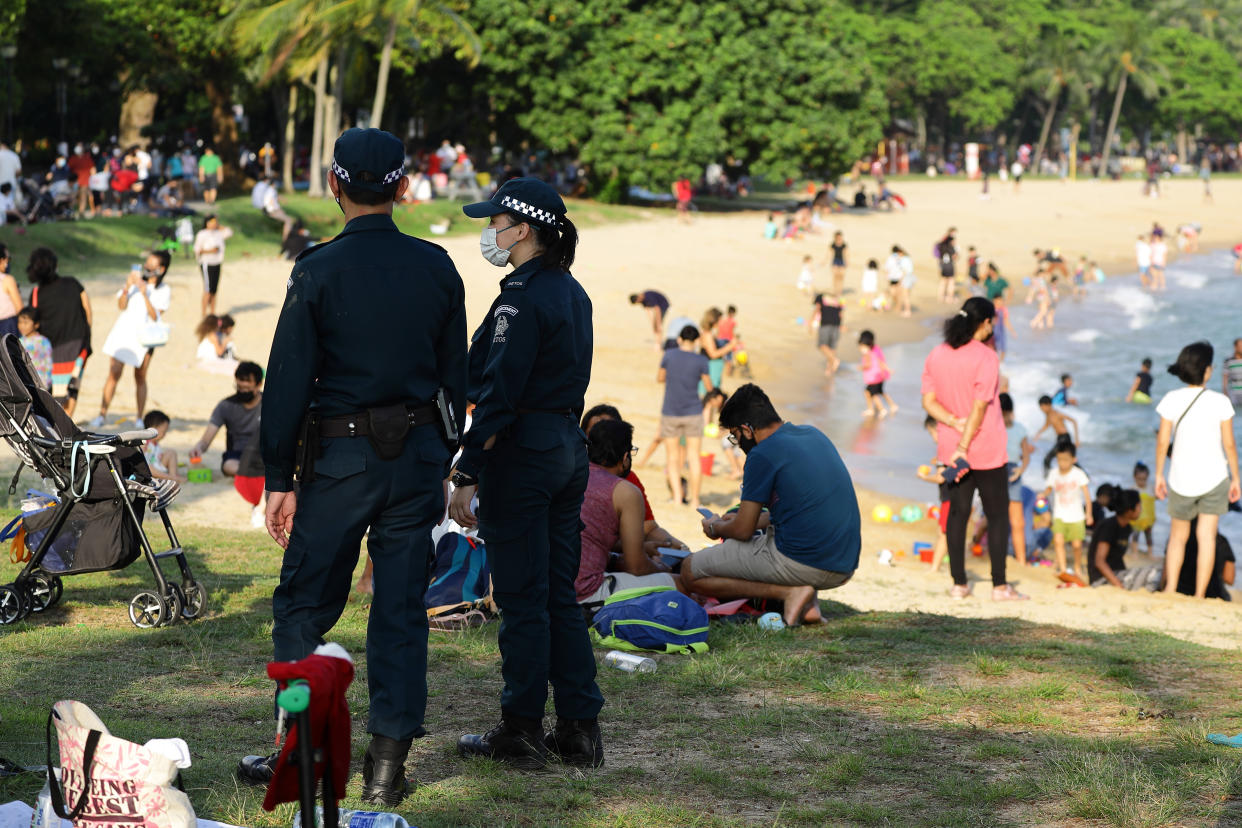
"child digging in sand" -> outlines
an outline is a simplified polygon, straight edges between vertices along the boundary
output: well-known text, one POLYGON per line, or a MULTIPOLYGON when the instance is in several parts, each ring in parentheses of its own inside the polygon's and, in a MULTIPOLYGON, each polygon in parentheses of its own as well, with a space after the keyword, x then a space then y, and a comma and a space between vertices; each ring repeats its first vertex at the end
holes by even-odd
POLYGON ((874 333, 868 329, 860 333, 858 344, 861 357, 860 364, 867 407, 862 413, 863 416, 877 416, 881 418, 898 411, 898 406, 884 390, 884 383, 891 375, 880 346, 876 345, 874 333), (884 402, 888 403, 889 408, 885 409, 884 402))
MULTIPOLYGON (((1076 451, 1072 443, 1058 444, 1056 456, 1057 468, 1049 472, 1043 494, 1045 498, 1052 494, 1054 552, 1057 572, 1060 576, 1086 572, 1086 563, 1083 551, 1083 542, 1086 536, 1086 528, 1093 524, 1092 513, 1086 508, 1090 500, 1089 478, 1076 464, 1076 451), (1074 570, 1067 569, 1065 544, 1067 540, 1071 543, 1074 557, 1074 570)), ((1062 579, 1068 584, 1084 586, 1080 577, 1062 579)))

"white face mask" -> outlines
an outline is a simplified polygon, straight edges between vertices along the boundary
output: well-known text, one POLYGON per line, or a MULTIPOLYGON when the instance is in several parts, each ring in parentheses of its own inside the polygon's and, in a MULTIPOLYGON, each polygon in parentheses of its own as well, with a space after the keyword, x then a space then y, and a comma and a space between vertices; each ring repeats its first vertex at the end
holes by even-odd
POLYGON ((502 232, 517 225, 511 225, 510 227, 502 228, 487 227, 481 232, 480 247, 483 257, 491 264, 498 267, 503 267, 507 265, 511 254, 511 249, 517 242, 507 248, 500 248, 497 242, 498 232, 502 232))

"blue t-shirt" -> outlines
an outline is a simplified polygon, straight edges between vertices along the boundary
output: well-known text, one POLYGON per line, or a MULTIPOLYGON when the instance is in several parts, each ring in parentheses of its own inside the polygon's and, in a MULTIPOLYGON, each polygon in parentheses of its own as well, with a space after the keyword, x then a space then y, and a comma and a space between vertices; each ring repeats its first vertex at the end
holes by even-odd
POLYGON ((1015 421, 1013 425, 1007 427, 1007 456, 1008 462, 1016 466, 1020 465, 1022 460, 1022 442, 1027 436, 1027 431, 1023 425, 1015 421))
POLYGON ((752 449, 746 458, 741 496, 743 500, 765 504, 769 510, 778 551, 791 559, 818 569, 851 574, 858 566, 861 543, 859 506, 849 473, 833 443, 815 427, 786 423, 752 449))
POLYGON ((709 374, 708 359, 700 354, 674 348, 664 351, 660 365, 666 372, 664 398, 661 412, 663 416, 685 416, 700 415, 703 407, 698 392, 698 384, 702 376, 709 374))
POLYGON ((1062 386, 1052 397, 1051 403, 1055 406, 1064 407, 1068 405, 1067 392, 1066 388, 1062 386))

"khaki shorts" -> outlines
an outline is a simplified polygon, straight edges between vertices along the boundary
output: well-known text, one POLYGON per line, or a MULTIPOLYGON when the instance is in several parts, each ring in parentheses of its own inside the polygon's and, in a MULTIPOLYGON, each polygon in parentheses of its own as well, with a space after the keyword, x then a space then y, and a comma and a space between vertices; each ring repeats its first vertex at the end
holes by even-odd
POLYGON ((821 590, 839 587, 849 580, 853 573, 842 573, 818 569, 796 561, 777 551, 773 530, 769 528, 762 534, 748 541, 728 540, 693 554, 682 567, 689 566, 694 579, 706 577, 725 577, 757 582, 790 586, 809 585, 821 590))
POLYGON ((1221 483, 1206 493, 1193 497, 1186 497, 1169 488, 1167 510, 1170 518, 1188 521, 1199 515, 1223 515, 1228 509, 1228 493, 1230 481, 1227 476, 1221 483))
POLYGON ((702 437, 703 421, 701 415, 689 415, 687 416, 661 416, 659 436, 661 439, 678 438, 687 438, 702 437))
POLYGON ((1084 540, 1086 536, 1085 521, 1071 522, 1065 522, 1058 519, 1054 519, 1052 529, 1054 535, 1061 534, 1065 540, 1071 542, 1084 540))

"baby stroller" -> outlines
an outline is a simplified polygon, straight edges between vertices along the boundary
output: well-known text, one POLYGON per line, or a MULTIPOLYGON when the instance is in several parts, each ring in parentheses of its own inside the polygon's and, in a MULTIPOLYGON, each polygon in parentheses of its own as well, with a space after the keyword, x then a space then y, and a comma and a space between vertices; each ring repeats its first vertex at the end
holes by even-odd
POLYGON ((55 188, 45 185, 41 186, 29 179, 23 179, 20 184, 25 200, 25 214, 27 222, 34 223, 41 221, 70 220, 75 217, 73 191, 69 188, 63 187, 55 188))
MULTIPOLYGON (((206 590, 194 577, 165 510, 180 489, 174 481, 154 480, 139 446, 156 434, 154 428, 111 435, 81 432, 43 386, 20 339, 10 334, 0 338, 0 432, 22 464, 39 474, 56 494, 30 493, 46 500, 46 508, 24 513, 21 522, 30 559, 12 583, 0 585, 0 625, 11 624, 56 604, 62 593, 62 576, 121 569, 143 556, 150 568, 156 588, 138 592, 129 603, 129 619, 139 629, 163 626, 198 617, 206 606, 206 590), (147 507, 159 515, 170 543, 169 550, 155 553, 141 525, 147 507), (164 576, 159 561, 174 557, 180 572, 180 584, 164 576)), ((9 492, 16 491, 16 476, 9 492)))

